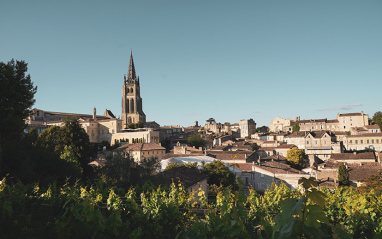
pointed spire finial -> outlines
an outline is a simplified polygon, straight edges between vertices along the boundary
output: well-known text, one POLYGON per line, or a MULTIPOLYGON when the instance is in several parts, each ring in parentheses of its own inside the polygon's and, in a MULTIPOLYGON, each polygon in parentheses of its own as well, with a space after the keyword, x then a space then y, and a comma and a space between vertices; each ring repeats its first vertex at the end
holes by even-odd
POLYGON ((131 53, 129 67, 127 78, 128 80, 132 80, 136 78, 134 63, 133 60, 132 51, 131 49, 131 53))

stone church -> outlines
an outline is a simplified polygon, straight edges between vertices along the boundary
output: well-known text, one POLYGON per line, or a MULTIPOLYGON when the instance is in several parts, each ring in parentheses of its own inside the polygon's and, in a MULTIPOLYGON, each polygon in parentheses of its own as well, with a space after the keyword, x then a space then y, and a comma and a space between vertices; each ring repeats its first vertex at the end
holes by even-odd
POLYGON ((122 127, 127 129, 128 124, 142 122, 144 125, 146 122, 146 116, 142 109, 142 99, 140 95, 140 90, 139 77, 137 78, 133 59, 132 52, 131 53, 129 67, 127 75, 124 76, 124 83, 122 89, 122 119, 123 123, 122 127))

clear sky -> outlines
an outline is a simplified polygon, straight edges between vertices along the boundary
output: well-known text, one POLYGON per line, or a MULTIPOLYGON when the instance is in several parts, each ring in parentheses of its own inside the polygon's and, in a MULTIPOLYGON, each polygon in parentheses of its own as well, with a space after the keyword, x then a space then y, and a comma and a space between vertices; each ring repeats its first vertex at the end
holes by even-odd
POLYGON ((220 0, 126 1, 38 1, 0 0, 0 61, 7 62, 13 58, 27 61, 32 80, 38 87, 35 108, 51 111, 91 114, 94 106, 99 114, 103 114, 105 108, 109 109, 117 116, 121 116, 121 100, 123 76, 128 70, 130 50, 132 50, 137 74, 140 78, 144 112, 148 121, 154 120, 162 125, 192 125, 195 120, 204 125, 209 117, 213 117, 218 122, 237 122, 242 119, 253 118, 259 126, 269 124, 275 116, 306 119, 315 118, 335 119, 338 113, 363 111, 371 116, 382 109, 381 97, 382 83, 382 1, 340 0, 277 0, 226 1, 220 0))

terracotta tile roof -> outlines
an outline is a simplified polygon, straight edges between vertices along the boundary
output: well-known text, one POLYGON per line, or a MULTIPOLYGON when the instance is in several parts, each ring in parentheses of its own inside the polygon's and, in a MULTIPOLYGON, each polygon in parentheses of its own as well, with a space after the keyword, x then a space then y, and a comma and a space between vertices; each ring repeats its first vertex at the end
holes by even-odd
POLYGON ((238 163, 234 164, 232 163, 228 165, 234 168, 238 169, 242 171, 252 171, 252 169, 253 163, 238 163))
POLYGON ((194 169, 185 167, 186 166, 182 166, 180 167, 171 169, 163 172, 163 176, 169 179, 169 183, 173 182, 176 183, 179 181, 187 188, 209 177, 208 176, 207 174, 201 173, 194 169))
POLYGON ((333 160, 331 159, 328 160, 324 163, 318 165, 322 167, 325 169, 337 169, 338 167, 341 163, 333 160))
POLYGON ((326 119, 309 119, 307 120, 301 120, 296 122, 299 123, 308 123, 321 122, 325 122, 328 120, 326 119))
POLYGON ((191 154, 178 154, 170 153, 166 153, 165 155, 161 157, 161 160, 167 159, 175 157, 183 157, 198 156, 205 156, 205 154, 199 153, 200 154, 195 153, 191 154))
POLYGON ((360 116, 363 114, 361 113, 347 113, 343 114, 339 114, 339 116, 360 116))
POLYGON ((377 162, 371 162, 369 163, 362 163, 362 165, 357 163, 349 164, 348 163, 349 179, 351 181, 357 181, 367 179, 370 175, 377 174, 379 170, 382 170, 382 169, 381 165, 377 162))
POLYGON ((293 168, 289 165, 284 163, 273 161, 264 161, 266 162, 261 161, 261 165, 255 165, 255 168, 259 168, 267 171, 272 173, 279 174, 308 174, 304 172, 293 168))
POLYGON ((340 122, 336 119, 332 120, 327 120, 327 123, 338 123, 340 122))
POLYGON ((381 128, 377 125, 365 125, 364 128, 369 129, 378 129, 381 128))
POLYGON ((263 144, 274 144, 276 142, 274 141, 264 141, 263 144))
POLYGON ((342 131, 330 131, 335 135, 347 135, 347 133, 342 131))
POLYGON ((275 148, 278 149, 286 149, 284 148, 289 149, 293 147, 298 147, 296 145, 292 144, 282 144, 277 147, 275 148))
POLYGON ((366 134, 358 135, 349 135, 345 137, 349 138, 362 137, 367 137, 374 136, 374 137, 378 136, 382 136, 382 133, 364 133, 366 134))
POLYGON ((308 133, 310 134, 315 138, 322 138, 326 133, 330 136, 332 136, 332 134, 330 132, 326 131, 312 131, 308 133))
POLYGON ((261 147, 261 148, 257 150, 259 151, 272 151, 276 149, 276 147, 261 147))
POLYGON ((116 150, 126 150, 124 149, 131 151, 137 151, 154 150, 164 150, 166 149, 158 144, 152 143, 136 143, 134 144, 126 144, 121 146, 116 150))
POLYGON ((332 153, 330 157, 330 159, 337 160, 352 160, 369 159, 375 159, 375 156, 373 152, 365 152, 363 153, 355 153, 357 154, 351 153, 332 153))
POLYGON ((232 147, 233 146, 227 146, 229 145, 225 146, 221 145, 222 146, 216 146, 209 150, 213 151, 217 150, 216 151, 218 150, 219 151, 225 151, 232 147))
POLYGON ((351 129, 358 131, 368 131, 366 128, 362 127, 352 127, 351 129))
POLYGON ((285 138, 304 138, 306 136, 307 132, 303 131, 298 131, 300 132, 294 132, 284 137, 285 138))
POLYGON ((287 158, 281 155, 270 155, 272 156, 268 156, 261 159, 262 160, 272 160, 285 161, 286 159, 287 158))
POLYGON ((222 160, 246 160, 246 159, 256 153, 253 151, 209 151, 208 154, 208 156, 214 157, 214 158, 222 160))

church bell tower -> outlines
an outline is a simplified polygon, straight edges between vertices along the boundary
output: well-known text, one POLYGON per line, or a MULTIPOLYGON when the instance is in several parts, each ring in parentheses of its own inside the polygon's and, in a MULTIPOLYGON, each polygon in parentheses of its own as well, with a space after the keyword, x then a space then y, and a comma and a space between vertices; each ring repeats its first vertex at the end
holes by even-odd
POLYGON ((136 75, 132 52, 131 53, 129 67, 127 77, 124 74, 124 83, 122 89, 122 112, 123 128, 127 128, 130 123, 135 123, 142 122, 144 125, 146 122, 146 116, 142 109, 142 99, 140 96, 140 91, 139 76, 137 79, 136 75))

